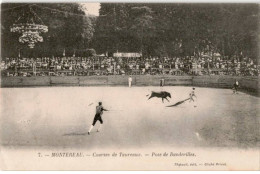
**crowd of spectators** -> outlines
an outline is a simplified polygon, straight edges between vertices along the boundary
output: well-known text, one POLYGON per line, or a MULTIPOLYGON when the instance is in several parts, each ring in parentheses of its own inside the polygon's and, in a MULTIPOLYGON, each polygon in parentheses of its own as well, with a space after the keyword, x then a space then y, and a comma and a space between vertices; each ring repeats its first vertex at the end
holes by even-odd
POLYGON ((31 58, 6 58, 1 61, 1 69, 2 75, 7 76, 69 76, 69 75, 73 76, 78 75, 78 76, 91 75, 127 75, 131 74, 150 75, 158 75, 162 74, 177 75, 233 75, 254 76, 258 76, 260 69, 259 65, 251 59, 247 57, 233 57, 229 59, 225 57, 217 56, 214 57, 210 56, 190 57, 165 57, 135 58, 101 57, 53 57, 31 58))

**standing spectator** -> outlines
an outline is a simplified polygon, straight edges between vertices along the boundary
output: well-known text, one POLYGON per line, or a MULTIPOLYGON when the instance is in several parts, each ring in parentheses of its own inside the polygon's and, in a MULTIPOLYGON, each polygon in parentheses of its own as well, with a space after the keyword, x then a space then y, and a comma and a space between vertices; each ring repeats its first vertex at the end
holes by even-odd
POLYGON ((239 82, 236 80, 233 86, 233 93, 237 93, 236 94, 238 93, 239 82))
POLYGON ((129 88, 130 86, 131 88, 132 83, 132 79, 131 74, 128 79, 129 88))
POLYGON ((160 79, 160 87, 163 87, 164 85, 164 78, 160 79))
POLYGON ((36 64, 34 60, 33 65, 33 76, 36 76, 36 64))

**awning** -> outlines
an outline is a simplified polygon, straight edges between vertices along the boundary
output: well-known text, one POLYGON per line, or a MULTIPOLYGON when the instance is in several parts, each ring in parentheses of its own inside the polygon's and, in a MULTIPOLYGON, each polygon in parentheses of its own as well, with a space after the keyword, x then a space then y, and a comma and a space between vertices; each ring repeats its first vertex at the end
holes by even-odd
POLYGON ((140 53, 115 53, 114 52, 113 57, 123 57, 127 58, 136 57, 140 57, 143 55, 140 53))

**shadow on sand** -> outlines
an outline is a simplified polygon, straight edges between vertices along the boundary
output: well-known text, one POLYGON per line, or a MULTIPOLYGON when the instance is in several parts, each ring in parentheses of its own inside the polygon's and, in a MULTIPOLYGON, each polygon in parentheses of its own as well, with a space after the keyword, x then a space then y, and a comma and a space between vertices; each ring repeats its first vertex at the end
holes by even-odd
POLYGON ((82 136, 87 135, 87 132, 83 133, 73 133, 63 134, 63 136, 82 136))
MULTIPOLYGON (((88 132, 84 132, 86 133, 73 133, 63 134, 63 136, 83 136, 88 135, 88 132)), ((97 131, 93 131, 89 134, 98 133, 97 131)))

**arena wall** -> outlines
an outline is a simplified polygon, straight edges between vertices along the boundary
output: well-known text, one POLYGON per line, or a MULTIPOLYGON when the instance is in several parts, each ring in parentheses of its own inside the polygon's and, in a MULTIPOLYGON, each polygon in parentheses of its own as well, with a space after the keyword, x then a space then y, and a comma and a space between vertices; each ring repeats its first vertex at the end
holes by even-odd
MULTIPOLYGON (((254 77, 232 76, 161 76, 141 75, 137 75, 132 77, 133 78, 132 85, 135 86, 160 86, 160 79, 163 77, 165 80, 165 86, 185 85, 190 86, 206 87, 225 88, 231 88, 236 80, 238 80, 241 88, 249 90, 258 91, 260 87, 260 77, 254 77)), ((47 76, 43 77, 2 77, 1 82, 1 87, 23 87, 46 86, 108 86, 128 86, 128 76, 67 76, 63 77, 47 76)))
POLYGON ((252 77, 234 76, 196 76, 194 77, 193 78, 193 83, 192 81, 193 86, 206 87, 225 88, 232 88, 232 87, 236 80, 240 81, 239 82, 240 88, 255 91, 259 91, 260 87, 259 81, 260 83, 260 77, 252 77))

